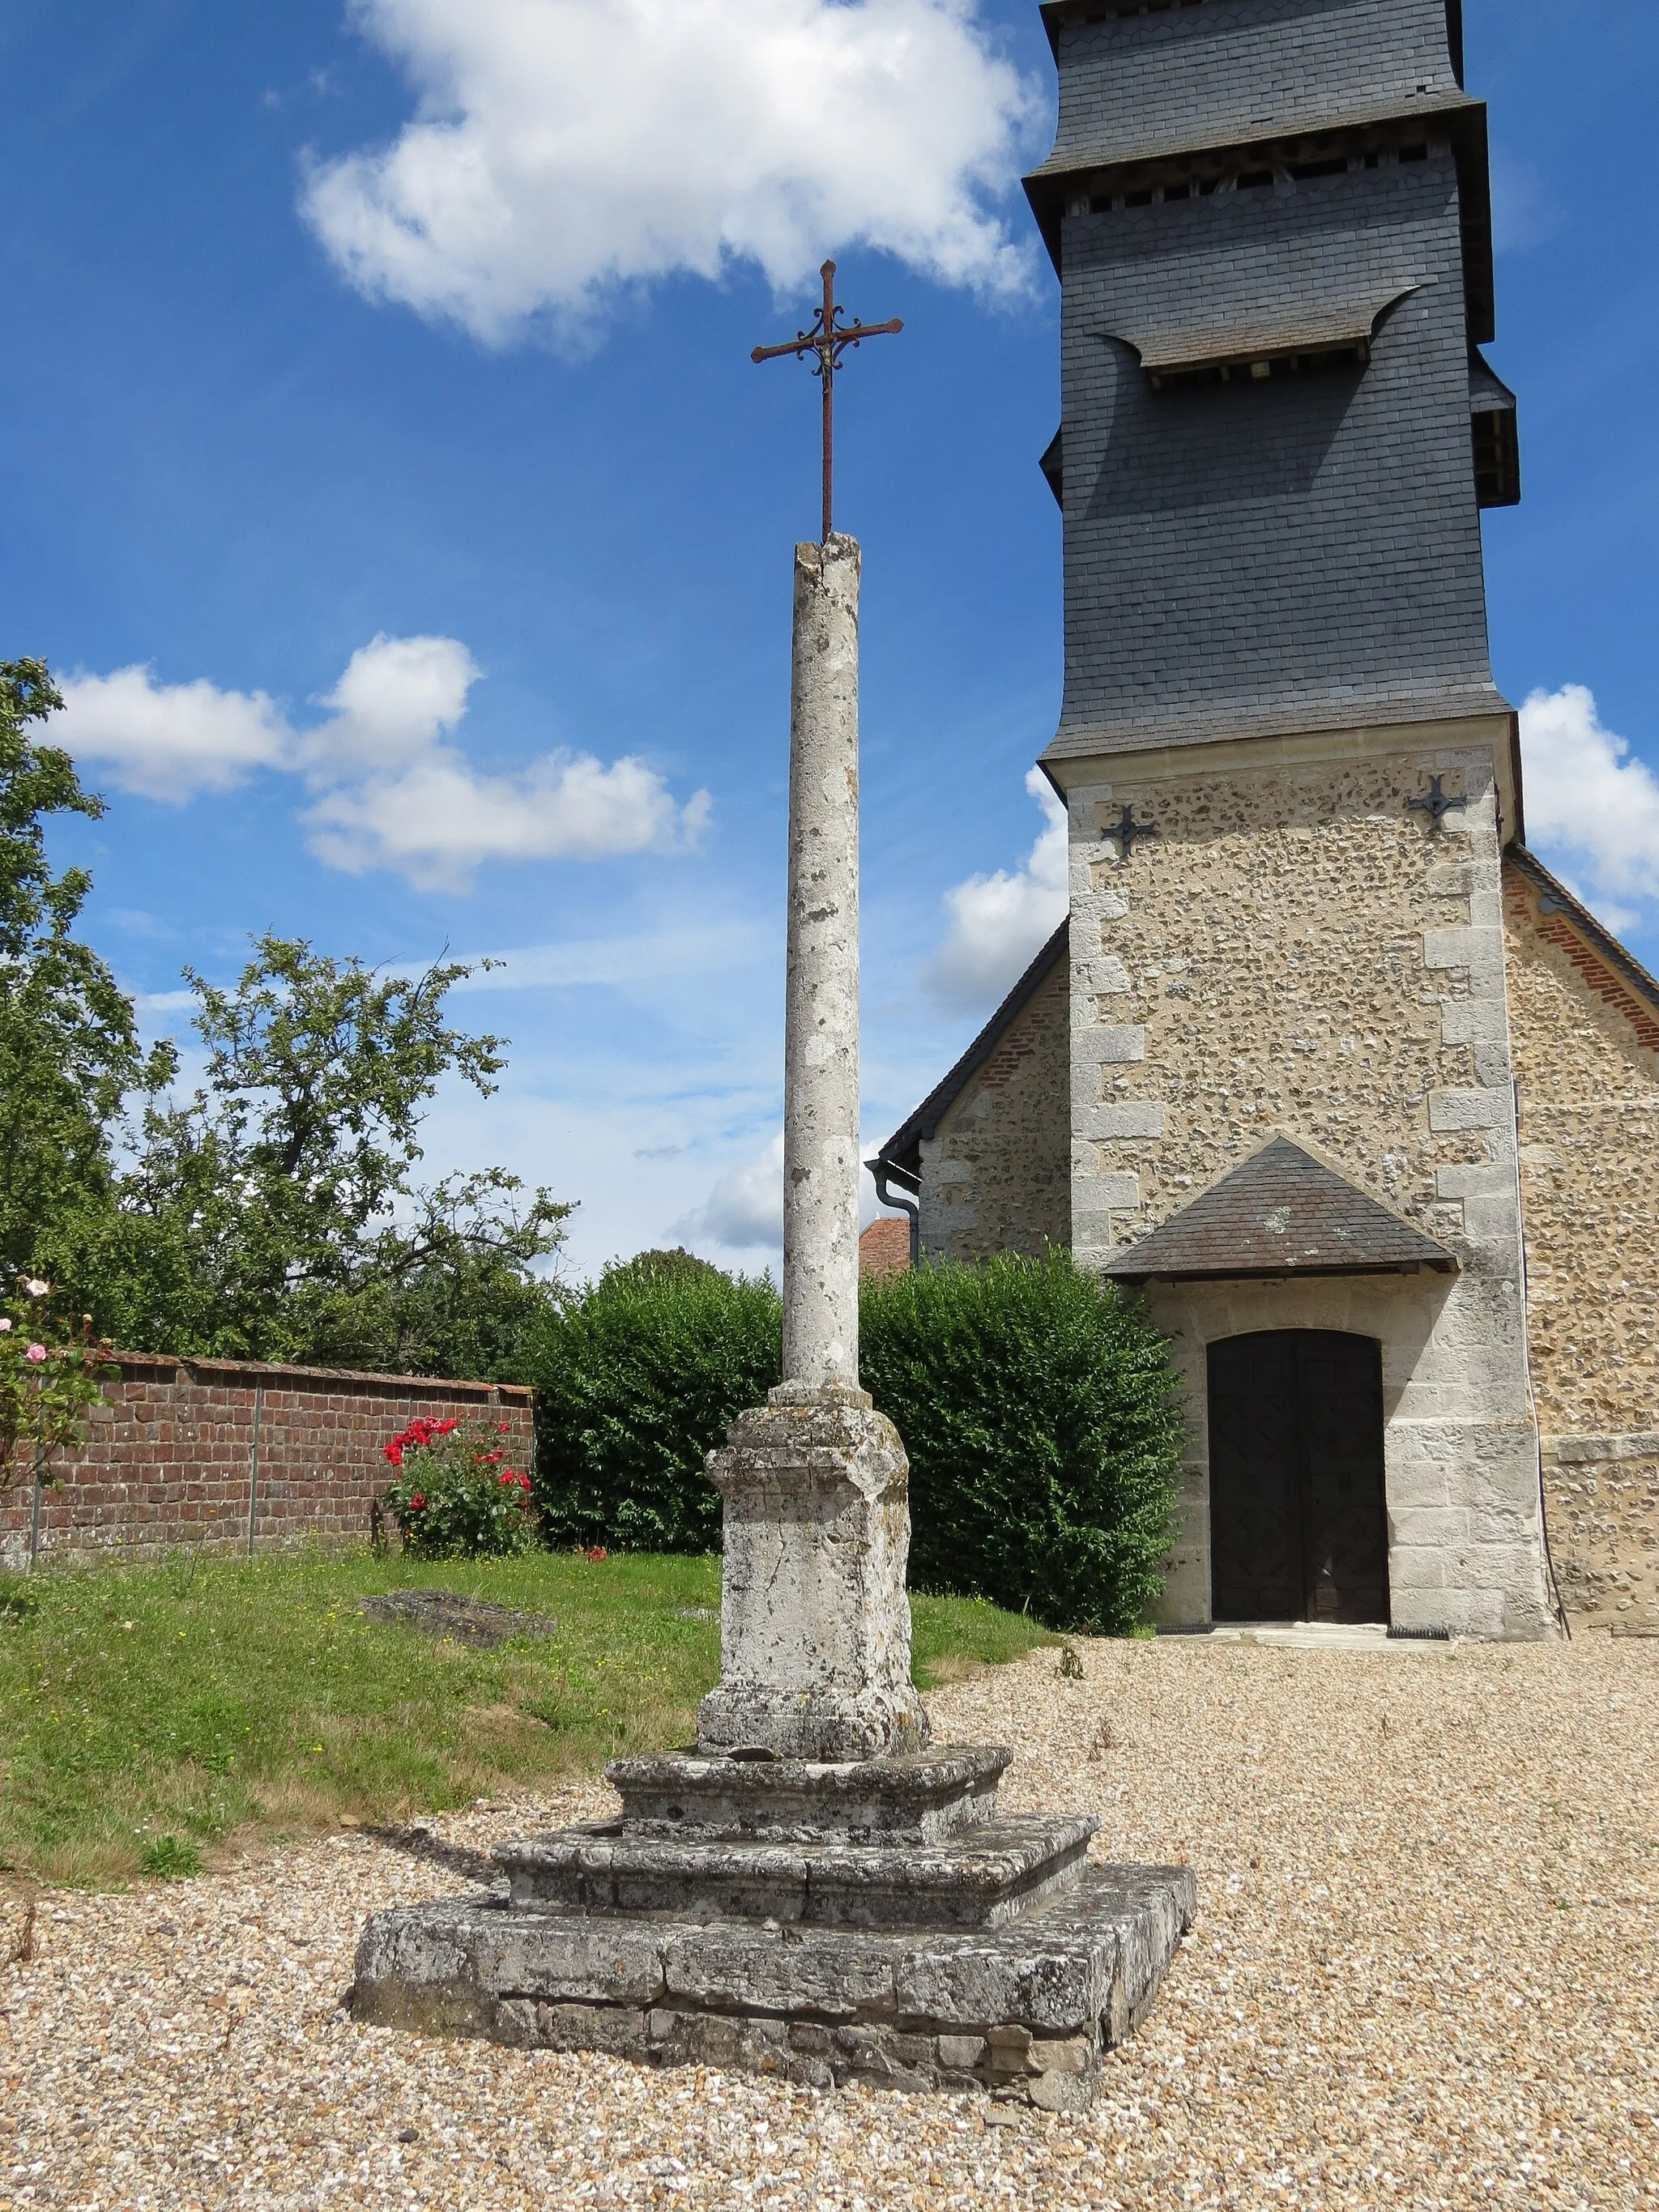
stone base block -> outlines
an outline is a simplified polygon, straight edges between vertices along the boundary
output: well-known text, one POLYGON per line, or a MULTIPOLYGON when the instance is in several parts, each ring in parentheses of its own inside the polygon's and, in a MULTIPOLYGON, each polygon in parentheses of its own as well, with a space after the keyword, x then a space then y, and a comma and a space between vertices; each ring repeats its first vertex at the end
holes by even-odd
POLYGON ((606 1916, 658 1913, 688 1921, 726 1917, 819 1926, 995 1927, 1075 1882, 1097 1820, 1084 1816, 998 1818, 933 1844, 775 1843, 641 1837, 620 1824, 587 1824, 501 1846, 494 1856, 508 1877, 513 1908, 606 1916))
POLYGON ((778 1760, 836 1763, 921 1753, 929 1741, 927 1717, 911 1679, 909 1614, 903 1579, 908 1544, 908 1464, 896 1430, 860 1392, 833 1389, 797 1394, 787 1385, 766 1406, 741 1413, 706 1467, 723 1498, 722 1680, 699 1705, 697 1743, 704 1755, 767 1753, 778 1760))
POLYGON ((1102 2053, 1139 2026, 1195 1910, 1194 1879, 1189 1868, 1090 1867, 1057 1898, 995 1929, 810 1928, 718 1919, 696 1922, 642 1915, 608 1917, 515 1910, 501 1900, 447 1900, 375 1915, 359 1944, 351 2008, 359 2021, 437 2033, 478 2035, 519 2047, 603 2051, 661 2065, 697 2063, 749 2069, 823 2087, 859 2080, 906 2089, 988 2093, 1054 2110, 1084 2109, 1093 2098, 1102 2053))
POLYGON ((672 1753, 613 1761, 605 1771, 623 1800, 624 1829, 630 1836, 799 1843, 933 1844, 995 1818, 998 1785, 1014 1754, 1005 1747, 968 1747, 870 1759, 827 1763, 672 1753))

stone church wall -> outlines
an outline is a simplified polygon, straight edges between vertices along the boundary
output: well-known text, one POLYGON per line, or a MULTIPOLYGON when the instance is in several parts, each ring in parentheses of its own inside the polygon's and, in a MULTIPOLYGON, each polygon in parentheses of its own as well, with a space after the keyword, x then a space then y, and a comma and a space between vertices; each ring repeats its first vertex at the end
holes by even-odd
POLYGON ((944 1115, 933 1139, 921 1142, 921 1240, 924 1251, 937 1257, 975 1257, 1006 1249, 1037 1255, 1050 1243, 1063 1247, 1071 1243, 1067 1054, 1068 996, 1066 963, 1062 959, 1014 1019, 990 1055, 944 1115))
POLYGON ((1504 881, 1510 1012, 1519 1103, 1520 1156, 1528 1243, 1530 1347, 1543 1449, 1552 1547, 1565 1601, 1574 1614, 1607 1624, 1659 1620, 1659 1011, 1611 967, 1563 906, 1510 864, 1504 881))
POLYGON ((1203 1347, 1217 1336, 1284 1327, 1359 1328, 1382 1342, 1393 1616, 1400 1625, 1519 1637, 1552 1632, 1540 1528, 1537 1446, 1527 1384, 1513 1094, 1508 1041, 1498 836, 1498 770, 1508 771, 1508 722, 1491 721, 1240 743, 1061 765, 1073 816, 1073 1224, 1079 1261, 1096 1264, 1159 1224, 1278 1130, 1313 1148, 1358 1187, 1458 1255, 1462 1272, 1408 1287, 1398 1279, 1160 1288, 1153 1304, 1192 1375, 1190 1513, 1169 1617, 1201 1620, 1209 1603, 1203 1347), (1467 799, 1437 835, 1409 802, 1427 793, 1431 775, 1467 799), (1159 831, 1122 861, 1107 832, 1126 804, 1159 831))

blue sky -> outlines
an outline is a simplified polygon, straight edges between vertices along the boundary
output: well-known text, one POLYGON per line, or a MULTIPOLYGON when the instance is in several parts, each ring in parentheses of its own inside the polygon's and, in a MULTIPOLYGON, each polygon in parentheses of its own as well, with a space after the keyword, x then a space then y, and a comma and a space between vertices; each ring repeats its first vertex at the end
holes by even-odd
MULTIPOLYGON (((0 245, 12 327, 0 363, 5 527, 0 537, 1 653, 43 653, 75 684, 70 725, 108 817, 56 841, 94 870, 88 932, 164 1029, 184 962, 223 979, 264 927, 382 963, 496 952, 508 965, 455 1000, 459 1016, 512 1038, 511 1075, 489 1103, 445 1095, 428 1127, 433 1170, 502 1163, 576 1200, 572 1269, 668 1238, 751 1266, 775 1248, 791 544, 816 532, 816 386, 791 363, 752 367, 748 349, 805 319, 817 260, 834 252, 850 310, 908 327, 858 356, 842 388, 839 521, 865 544, 866 1131, 884 1136, 958 1051, 1056 909, 1056 843, 1027 776, 1060 703, 1059 517, 1035 464, 1057 422, 1056 294, 1013 179, 1046 149, 1053 77, 1035 5, 905 0, 305 0, 264 9, 185 0, 10 0, 0 22, 9 131, 0 163, 0 245)), ((1468 0, 1469 88, 1492 102, 1499 236, 1498 368, 1520 393, 1525 503, 1486 520, 1495 669, 1528 722, 1531 842, 1659 965, 1659 728, 1650 683, 1659 431, 1640 396, 1659 331, 1659 270, 1647 173, 1659 15, 1636 0, 1468 0)))

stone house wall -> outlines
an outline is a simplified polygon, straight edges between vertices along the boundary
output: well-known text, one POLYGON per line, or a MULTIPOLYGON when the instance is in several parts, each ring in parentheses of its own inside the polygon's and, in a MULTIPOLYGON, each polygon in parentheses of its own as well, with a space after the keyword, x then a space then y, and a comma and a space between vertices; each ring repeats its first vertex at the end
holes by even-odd
POLYGON ((936 1257, 969 1257, 1005 1250, 1038 1255, 1048 1245, 1070 1244, 1070 1138, 1066 1122, 1069 1007, 1066 962, 1062 958, 1010 1024, 989 1055, 942 1116, 933 1138, 921 1141, 921 1239, 923 1252, 936 1257))
POLYGON ((1528 1388, 1512 1077, 1508 1038, 1497 815, 1512 756, 1508 717, 1469 721, 1238 742, 1054 765, 1067 788, 1073 830, 1073 1241, 1081 1264, 1098 1264, 1173 1214, 1276 1131, 1309 1146, 1358 1187, 1458 1255, 1462 1273, 1407 1287, 1399 1279, 1159 1288, 1153 1305, 1192 1372, 1189 1519, 1170 1618, 1208 1617, 1203 1347, 1218 1336, 1279 1327, 1360 1328, 1383 1343, 1392 1603, 1397 1624, 1518 1637, 1552 1632, 1540 1509, 1538 1449, 1528 1388), (1123 860, 1108 832, 1124 805, 1159 831, 1123 860), (1431 775, 1463 800, 1438 833, 1409 802, 1426 796, 1431 775))
MULTIPOLYGON (((88 1449, 40 1498, 40 1557, 152 1559, 180 1545, 222 1553, 277 1549, 309 1538, 336 1544, 368 1540, 372 1504, 389 1480, 384 1444, 416 1415, 506 1423, 509 1463, 528 1469, 533 1448, 532 1393, 524 1387, 120 1353, 102 1406, 94 1409, 88 1449)), ((20 1568, 28 1559, 32 1498, 26 1490, 0 1500, 0 1566, 20 1568)))
POLYGON ((1510 862, 1504 873, 1510 1014, 1519 1103, 1520 1157, 1528 1248, 1529 1341, 1543 1450, 1552 1547, 1565 1601, 1573 1613, 1603 1623, 1659 1620, 1659 1009, 1609 962, 1565 905, 1510 862))

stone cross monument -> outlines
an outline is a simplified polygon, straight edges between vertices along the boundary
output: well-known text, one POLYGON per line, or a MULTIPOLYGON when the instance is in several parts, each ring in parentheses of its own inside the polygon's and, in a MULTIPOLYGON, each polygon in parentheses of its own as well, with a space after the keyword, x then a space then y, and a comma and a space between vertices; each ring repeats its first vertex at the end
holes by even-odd
POLYGON ((741 1417, 708 1468, 725 1500, 722 1680, 701 1707, 698 1744, 706 1750, 834 1761, 921 1749, 928 1725, 910 1679, 909 1622, 904 1582, 908 1540, 908 1465, 897 1431, 858 1386, 859 1031, 858 618, 860 547, 836 535, 795 549, 790 793, 785 1105, 783 1381, 765 1406, 741 1417))
POLYGON ((814 353, 825 381, 824 539, 796 547, 791 738, 785 1167, 784 1379, 765 1405, 741 1414, 707 1466, 724 1499, 722 1670, 687 1751, 611 1763, 621 1819, 505 1843, 495 1853, 507 1894, 395 1910, 372 1918, 359 1946, 353 2004, 359 2019, 491 2037, 516 2045, 608 2051, 652 2063, 733 2064, 823 2088, 860 2078, 898 2087, 982 2092, 1062 2111, 1092 2101, 1103 2050, 1130 2032, 1151 2002, 1194 1905, 1191 1870, 1089 1865, 1092 1816, 1001 1816, 997 1786, 1013 1753, 995 1746, 933 1750, 909 1665, 908 1462, 898 1434, 858 1382, 858 544, 830 528, 830 388, 841 348, 872 331, 837 329, 830 264, 820 322, 777 353, 814 353))

